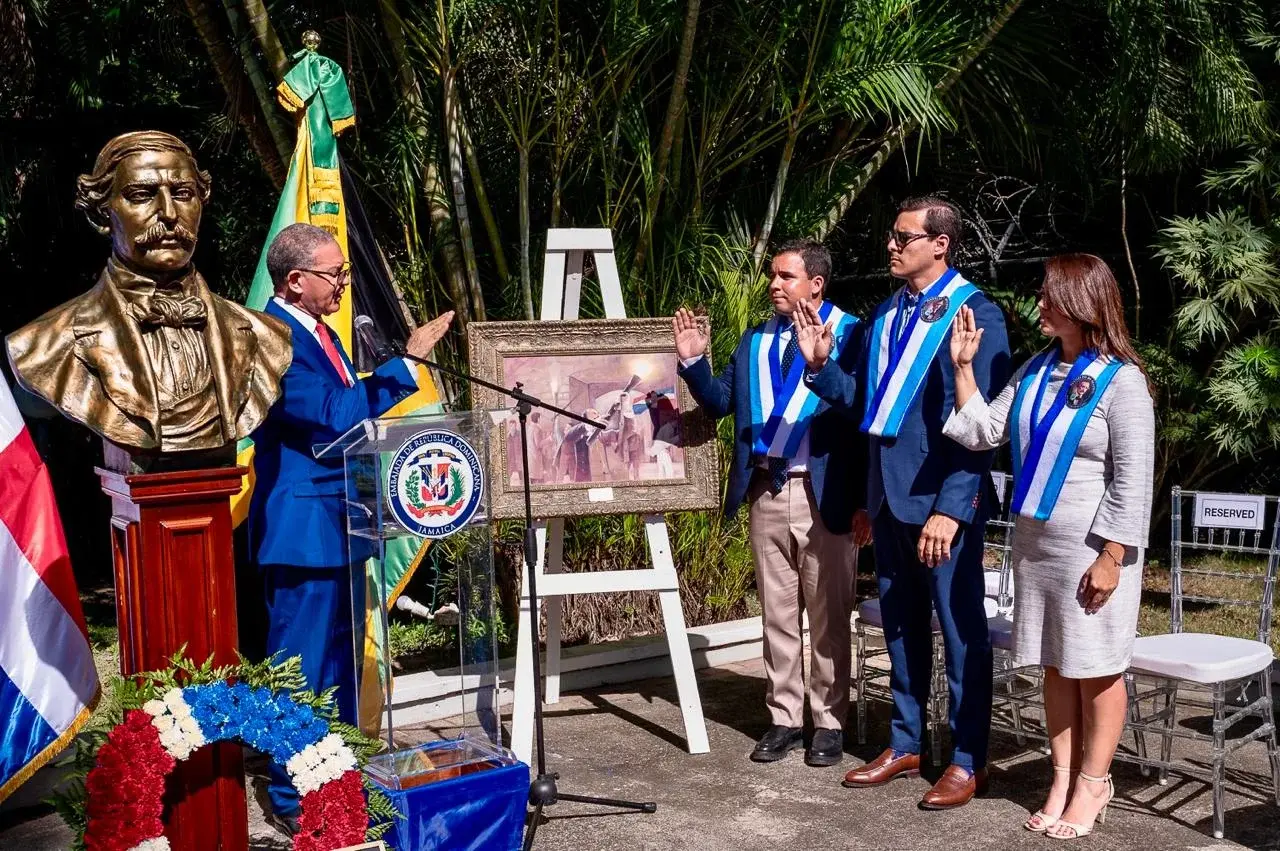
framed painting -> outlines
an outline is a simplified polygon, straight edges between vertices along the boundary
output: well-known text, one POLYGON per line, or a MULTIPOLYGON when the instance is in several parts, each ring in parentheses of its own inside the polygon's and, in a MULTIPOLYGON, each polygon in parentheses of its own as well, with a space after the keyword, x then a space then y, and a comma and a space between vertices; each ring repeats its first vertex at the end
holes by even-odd
MULTIPOLYGON (((602 430, 545 410, 533 409, 527 420, 533 515, 537 518, 626 513, 650 514, 716 508, 719 504, 718 454, 714 428, 678 376, 670 319, 627 319, 553 322, 486 322, 469 324, 470 368, 475 376, 506 387, 521 386, 524 391, 548 403, 605 424, 602 430)), ((493 516, 498 519, 523 517, 522 458, 518 420, 513 410, 491 432, 489 465, 493 516)), ((472 389, 475 409, 511 409, 514 403, 499 392, 476 386, 472 389)))

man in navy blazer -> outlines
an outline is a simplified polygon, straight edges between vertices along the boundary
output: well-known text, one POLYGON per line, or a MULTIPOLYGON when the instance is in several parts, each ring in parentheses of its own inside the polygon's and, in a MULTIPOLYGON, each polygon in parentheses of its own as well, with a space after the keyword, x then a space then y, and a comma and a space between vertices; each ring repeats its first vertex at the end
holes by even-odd
MULTIPOLYGON (((283 229, 268 248, 266 263, 276 291, 264 312, 284 321, 292 331, 293 361, 283 378, 281 396, 253 437, 255 482, 249 513, 249 548, 263 576, 268 613, 267 654, 279 652, 286 658, 299 654, 308 687, 318 692, 336 685, 340 720, 357 725, 350 572, 344 507, 345 478, 341 458, 315 459, 313 448, 334 440, 365 419, 380 416, 417 389, 413 368, 402 358, 391 359, 360 380, 336 335, 322 320, 337 311, 350 273, 339 244, 326 230, 302 222, 283 229)), ((300 801, 285 771, 272 766, 269 792, 276 826, 296 834, 300 801)), ((412 332, 405 350, 424 358, 446 331, 453 314, 449 312, 412 332)))
POLYGON ((735 438, 723 511, 731 517, 745 501, 750 510, 750 535, 764 626, 763 649, 771 724, 750 755, 755 761, 772 763, 803 744, 804 700, 801 611, 808 610, 811 651, 809 704, 815 732, 804 757, 811 766, 832 766, 842 759, 851 663, 850 623, 857 547, 869 542, 870 528, 861 500, 866 448, 855 419, 814 396, 808 389, 792 316, 805 303, 828 324, 838 347, 834 359, 850 370, 858 356, 861 332, 857 321, 822 298, 831 273, 831 255, 819 242, 799 241, 782 246, 772 261, 769 291, 775 313, 771 319, 747 331, 719 376, 713 374, 707 359, 708 329, 689 310, 681 309, 673 320, 680 375, 705 411, 715 419, 733 414, 735 438))
POLYGON ((926 810, 960 806, 985 790, 991 703, 992 655, 985 612, 982 564, 984 526, 995 497, 989 475, 992 452, 971 452, 942 436, 942 428, 953 406, 954 384, 948 359, 951 317, 966 303, 985 332, 974 368, 981 392, 987 400, 1004 387, 1009 373, 1009 348, 1002 312, 948 265, 962 228, 957 208, 935 196, 904 201, 888 238, 891 274, 906 283, 879 307, 868 328, 856 378, 830 363, 816 373, 812 385, 816 393, 838 405, 847 404, 857 389, 864 393, 862 429, 871 433, 867 504, 873 523, 879 589, 894 700, 889 747, 873 761, 846 774, 844 786, 875 786, 919 771, 924 714, 930 692, 934 614, 941 628, 950 696, 950 722, 954 749, 950 766, 919 804, 926 810))

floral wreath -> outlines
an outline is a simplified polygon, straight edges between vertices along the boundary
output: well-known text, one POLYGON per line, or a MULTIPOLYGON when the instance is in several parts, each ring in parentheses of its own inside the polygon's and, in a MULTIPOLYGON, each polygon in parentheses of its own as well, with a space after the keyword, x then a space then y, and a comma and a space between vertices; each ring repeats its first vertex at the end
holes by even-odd
POLYGON ((56 800, 59 812, 78 837, 75 848, 90 851, 169 851, 163 823, 165 780, 177 764, 205 745, 236 740, 265 754, 288 773, 301 798, 300 831, 293 839, 293 851, 327 851, 381 838, 398 812, 388 798, 367 782, 359 770, 381 745, 351 726, 334 720, 333 688, 318 695, 306 690, 299 656, 277 663, 274 657, 264 662, 214 667, 211 659, 199 666, 183 656, 185 648, 171 658, 171 668, 114 680, 112 693, 117 704, 109 713, 111 729, 99 729, 78 744, 73 781, 56 800))

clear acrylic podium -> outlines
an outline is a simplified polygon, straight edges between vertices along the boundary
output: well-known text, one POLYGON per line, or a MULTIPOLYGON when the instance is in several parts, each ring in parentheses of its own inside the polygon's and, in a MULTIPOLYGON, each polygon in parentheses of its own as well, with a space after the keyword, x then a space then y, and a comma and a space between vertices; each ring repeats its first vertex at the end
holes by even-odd
MULTIPOLYGON (((353 649, 362 726, 386 740, 388 751, 370 764, 398 777, 422 763, 408 756, 424 747, 400 748, 396 741, 387 601, 422 548, 441 549, 431 555, 441 571, 439 587, 456 609, 436 613, 435 625, 456 632, 457 668, 435 673, 458 678, 458 711, 443 727, 456 731, 458 744, 492 759, 491 749, 504 750, 498 707, 498 669, 492 536, 486 463, 491 416, 486 410, 367 419, 330 444, 315 447, 316 458, 341 459, 345 477, 345 501, 352 586, 353 649)), ((437 737, 414 732, 414 742, 437 737)))

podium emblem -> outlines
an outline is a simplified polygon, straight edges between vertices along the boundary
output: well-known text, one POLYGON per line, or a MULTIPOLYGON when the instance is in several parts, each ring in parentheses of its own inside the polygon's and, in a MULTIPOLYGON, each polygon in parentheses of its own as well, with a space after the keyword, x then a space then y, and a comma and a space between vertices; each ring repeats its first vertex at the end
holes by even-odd
POLYGON ((456 433, 443 430, 428 430, 416 434, 404 443, 391 462, 386 489, 389 509, 398 522, 409 531, 428 538, 445 538, 467 525, 481 504, 484 486, 484 473, 477 453, 469 443, 456 433))

